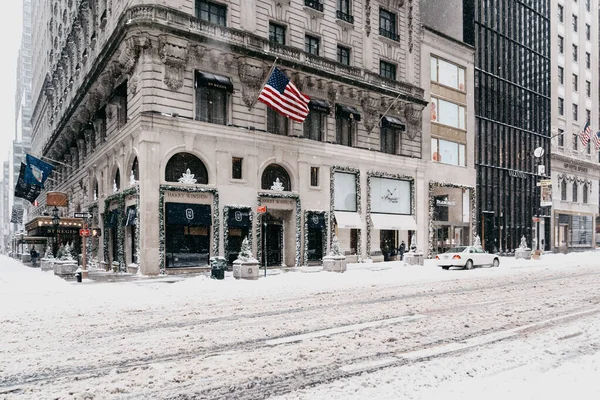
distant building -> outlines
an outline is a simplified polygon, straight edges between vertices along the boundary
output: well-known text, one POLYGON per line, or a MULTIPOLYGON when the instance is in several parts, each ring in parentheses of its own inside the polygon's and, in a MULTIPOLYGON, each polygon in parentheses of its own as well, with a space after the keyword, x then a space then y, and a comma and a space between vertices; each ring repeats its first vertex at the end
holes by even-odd
POLYGON ((102 238, 92 240, 91 256, 123 266, 136 261, 144 274, 189 270, 206 265, 210 256, 225 256, 229 262, 235 258, 243 237, 248 237, 260 262, 276 266, 295 266, 321 262, 335 233, 349 261, 369 259, 376 261, 392 258, 400 241, 415 237, 423 248, 429 233, 427 214, 430 208, 420 200, 428 197, 423 156, 422 110, 428 105, 421 87, 421 26, 418 0, 376 2, 364 1, 298 1, 276 2, 265 0, 138 2, 95 1, 61 2, 45 0, 34 11, 34 73, 33 150, 63 163, 57 167, 56 182, 49 182, 49 189, 67 192, 71 201, 63 213, 89 210, 94 214, 93 225, 103 228, 102 238), (279 68, 311 99, 309 118, 302 124, 292 122, 255 101, 275 59, 279 68), (257 205, 267 206, 267 216, 257 215, 257 205))
POLYGON ((477 172, 477 211, 478 227, 484 247, 489 251, 510 251, 518 247, 522 236, 535 247, 550 248, 551 214, 549 206, 541 207, 538 183, 550 176, 551 73, 550 0, 539 0, 506 2, 493 7, 486 2, 478 0, 465 0, 463 4, 464 20, 464 40, 475 47, 475 110, 477 133, 475 160, 477 172), (534 157, 534 150, 539 147, 545 151, 541 158, 534 157))
POLYGON ((599 107, 599 58, 598 42, 599 8, 597 0, 587 0, 578 2, 552 0, 551 13, 552 114, 552 146, 553 228, 551 245, 554 250, 578 250, 595 247, 600 239, 600 235, 596 234, 599 203, 598 198, 600 173, 599 154, 593 139, 585 147, 580 138, 588 119, 590 124, 590 133, 592 137, 600 130, 599 107))

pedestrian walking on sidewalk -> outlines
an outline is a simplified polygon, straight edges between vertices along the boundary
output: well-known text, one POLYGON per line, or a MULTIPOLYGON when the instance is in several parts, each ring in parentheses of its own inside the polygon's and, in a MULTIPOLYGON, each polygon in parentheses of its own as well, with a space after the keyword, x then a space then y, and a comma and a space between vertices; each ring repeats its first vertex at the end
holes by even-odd
POLYGON ((404 241, 402 241, 398 249, 398 253, 400 257, 400 261, 403 261, 403 257, 406 249, 406 246, 404 241))

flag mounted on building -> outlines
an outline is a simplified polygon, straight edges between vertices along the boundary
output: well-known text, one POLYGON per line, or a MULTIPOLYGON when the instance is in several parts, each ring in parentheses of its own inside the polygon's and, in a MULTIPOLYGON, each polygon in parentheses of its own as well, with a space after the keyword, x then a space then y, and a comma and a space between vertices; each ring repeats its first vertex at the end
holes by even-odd
POLYGON ((589 119, 588 119, 581 134, 579 136, 582 143, 584 147, 587 146, 590 140, 591 136, 591 130, 590 123, 589 119))
POLYGON ((14 191, 14 196, 25 199, 33 204, 40 193, 43 187, 33 184, 29 184, 25 182, 25 176, 27 167, 25 163, 21 163, 20 171, 19 175, 14 191))
POLYGON ((600 149, 600 130, 593 135, 593 139, 595 144, 596 150, 600 149))
POLYGON ((308 103, 310 102, 310 98, 299 91, 286 75, 277 68, 274 67, 266 83, 259 94, 259 100, 275 111, 297 122, 302 123, 309 113, 308 103))
POLYGON ((23 222, 24 209, 19 207, 15 207, 13 204, 12 209, 11 219, 10 222, 13 223, 18 224, 22 224, 23 222))
POLYGON ((44 183, 54 168, 54 166, 31 155, 27 153, 26 158, 26 169, 25 173, 24 178, 25 183, 39 186, 44 187, 44 183))

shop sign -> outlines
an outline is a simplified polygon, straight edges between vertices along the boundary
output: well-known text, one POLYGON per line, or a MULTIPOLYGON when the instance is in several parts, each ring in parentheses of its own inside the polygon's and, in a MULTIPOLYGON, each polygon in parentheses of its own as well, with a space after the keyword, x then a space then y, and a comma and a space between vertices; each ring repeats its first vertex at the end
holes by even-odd
POLYGON ((513 177, 522 179, 526 179, 526 173, 521 171, 512 170, 508 170, 510 176, 513 177))
POLYGON ((543 207, 552 206, 552 181, 550 180, 541 180, 540 183, 540 189, 541 193, 540 198, 540 206, 543 207))
POLYGON ((180 192, 166 191, 165 194, 167 198, 174 198, 195 199, 202 199, 206 200, 211 199, 212 194, 206 193, 202 193, 184 192, 180 192))
POLYGON ((436 206, 442 206, 446 207, 451 206, 455 206, 457 202, 445 199, 436 199, 436 206))
POLYGON ((411 214, 411 182, 403 180, 384 178, 377 178, 373 177, 371 180, 371 212, 376 213, 399 214, 411 214))
POLYGON ((58 228, 51 227, 47 227, 43 226, 45 227, 40 227, 41 233, 44 235, 50 235, 48 236, 57 235, 71 235, 78 236, 79 234, 79 228, 66 228, 56 227, 58 228))
POLYGON ((564 168, 567 169, 579 172, 587 173, 588 172, 588 168, 569 163, 564 163, 564 168))

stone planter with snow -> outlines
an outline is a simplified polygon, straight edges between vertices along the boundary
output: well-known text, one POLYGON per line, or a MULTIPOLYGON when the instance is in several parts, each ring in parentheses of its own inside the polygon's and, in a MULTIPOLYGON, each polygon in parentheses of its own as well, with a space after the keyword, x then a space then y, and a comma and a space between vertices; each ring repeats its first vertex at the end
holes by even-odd
POLYGON ((405 253, 404 258, 405 263, 408 265, 418 265, 423 266, 424 264, 424 256, 422 252, 414 251, 416 252, 411 252, 405 253))
POLYGON ((257 260, 253 260, 243 261, 238 259, 233 262, 233 275, 235 279, 257 280, 259 277, 259 265, 257 260))
POLYGON ((127 265, 127 273, 132 274, 137 274, 139 268, 138 264, 132 263, 127 265))
POLYGON ((343 273, 347 270, 347 266, 346 257, 342 255, 330 255, 323 257, 323 271, 343 273))
POLYGON ((522 259, 529 260, 531 259, 532 251, 531 249, 527 248, 519 248, 515 250, 515 259, 522 259))
POLYGON ((77 263, 73 260, 66 260, 62 261, 58 260, 53 263, 54 267, 54 274, 58 276, 65 277, 73 276, 75 273, 78 267, 77 263))
POLYGON ((42 258, 40 264, 41 271, 50 271, 54 269, 54 263, 56 260, 52 258, 42 258))

